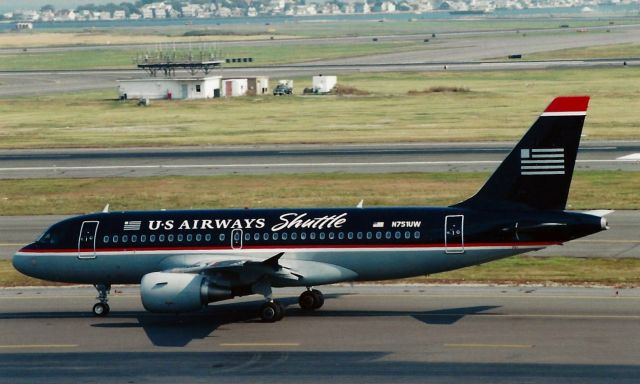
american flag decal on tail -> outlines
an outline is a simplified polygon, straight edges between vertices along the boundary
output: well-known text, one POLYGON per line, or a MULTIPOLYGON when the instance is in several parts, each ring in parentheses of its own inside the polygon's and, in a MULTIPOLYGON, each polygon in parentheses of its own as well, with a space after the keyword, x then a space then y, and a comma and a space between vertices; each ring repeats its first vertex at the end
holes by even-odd
POLYGON ((140 230, 141 225, 141 221, 125 221, 124 224, 124 231, 136 231, 140 230))
POLYGON ((530 149, 521 149, 521 175, 564 175, 565 171, 564 148, 534 148, 530 149))

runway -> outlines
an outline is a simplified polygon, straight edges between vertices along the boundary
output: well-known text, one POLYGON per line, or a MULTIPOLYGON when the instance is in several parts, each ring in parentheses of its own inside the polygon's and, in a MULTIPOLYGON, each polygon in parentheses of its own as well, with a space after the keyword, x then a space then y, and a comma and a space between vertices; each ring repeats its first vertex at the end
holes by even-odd
MULTIPOLYGON (((341 145, 279 145, 177 148, 91 149, 31 150, 0 150, 0 179, 91 177, 134 177, 176 175, 203 176, 207 175, 336 172, 378 173, 389 172, 492 172, 512 148, 513 143, 450 143, 432 144, 418 143, 412 144, 341 145)), ((594 141, 581 143, 576 170, 615 170, 638 171, 640 160, 640 145, 640 141, 594 141)))
MULTIPOLYGON (((625 258, 640 258, 640 220, 640 211, 616 211, 606 217, 612 229, 581 239, 569 242, 561 246, 553 246, 544 250, 531 253, 529 254, 542 257, 551 256, 590 257, 625 258)), ((0 216, 0 260, 9 260, 19 248, 33 241, 50 225, 65 218, 67 216, 55 216, 0 216)))
POLYGON ((56 383, 73 378, 73 382, 200 382, 369 383, 373 382, 432 383, 543 383, 556 382, 579 383, 636 383, 640 372, 640 290, 599 288, 471 287, 435 286, 332 286, 323 288, 327 299, 324 307, 316 313, 306 314, 295 305, 299 290, 278 290, 275 295, 289 306, 284 321, 271 324, 258 323, 255 314, 261 301, 256 297, 211 306, 206 311, 190 315, 156 315, 144 312, 136 288, 120 288, 111 298, 112 314, 107 318, 95 318, 89 315, 94 293, 92 288, 0 289, 0 341, 0 383, 56 383))

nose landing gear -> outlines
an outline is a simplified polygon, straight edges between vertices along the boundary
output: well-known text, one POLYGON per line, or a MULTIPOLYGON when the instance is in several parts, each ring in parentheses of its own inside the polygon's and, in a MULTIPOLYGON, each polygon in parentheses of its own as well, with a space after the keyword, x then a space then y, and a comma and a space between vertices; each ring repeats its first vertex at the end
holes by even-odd
POLYGON ((100 301, 94 305, 92 311, 95 316, 100 317, 104 317, 108 315, 110 311, 110 308, 108 304, 108 294, 110 291, 111 286, 107 284, 95 284, 94 286, 98 292, 98 296, 95 298, 100 301))

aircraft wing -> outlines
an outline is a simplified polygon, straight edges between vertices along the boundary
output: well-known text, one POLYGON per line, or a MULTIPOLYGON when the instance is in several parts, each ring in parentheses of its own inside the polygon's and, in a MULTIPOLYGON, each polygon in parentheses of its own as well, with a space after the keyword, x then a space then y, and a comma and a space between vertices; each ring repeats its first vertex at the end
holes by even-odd
POLYGON ((229 285, 243 285, 253 283, 266 277, 270 281, 272 286, 278 287, 291 286, 307 286, 328 284, 357 279, 357 274, 353 271, 343 267, 328 263, 314 261, 290 259, 281 259, 285 252, 281 252, 264 260, 246 259, 221 259, 222 255, 198 255, 198 262, 189 265, 174 267, 164 271, 175 273, 196 273, 205 274, 217 281, 224 280, 228 281, 229 285))

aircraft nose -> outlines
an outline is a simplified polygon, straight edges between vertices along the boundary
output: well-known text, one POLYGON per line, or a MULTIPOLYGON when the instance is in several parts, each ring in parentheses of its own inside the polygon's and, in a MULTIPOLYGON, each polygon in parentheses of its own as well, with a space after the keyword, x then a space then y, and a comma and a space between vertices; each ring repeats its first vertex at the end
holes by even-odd
POLYGON ((14 254, 12 258, 12 264, 15 269, 20 272, 26 275, 29 275, 30 263, 30 257, 21 252, 27 247, 23 247, 14 254))

